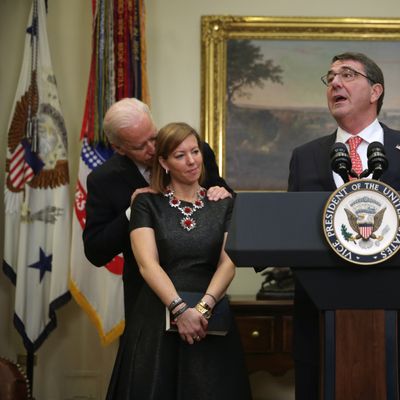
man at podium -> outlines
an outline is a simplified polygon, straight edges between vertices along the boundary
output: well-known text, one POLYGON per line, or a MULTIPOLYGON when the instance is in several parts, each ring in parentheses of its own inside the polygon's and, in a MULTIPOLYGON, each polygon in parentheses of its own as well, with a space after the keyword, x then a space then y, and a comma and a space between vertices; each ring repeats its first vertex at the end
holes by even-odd
MULTIPOLYGON (((294 149, 290 163, 288 191, 333 191, 353 177, 333 172, 331 166, 332 147, 339 142, 344 143, 348 150, 352 163, 351 176, 372 177, 368 170, 367 150, 370 143, 377 142, 382 143, 388 163, 386 171, 382 173, 380 179, 395 189, 400 191, 400 132, 389 128, 377 120, 382 106, 385 90, 383 73, 375 62, 362 53, 348 53, 333 56, 329 71, 321 79, 326 86, 327 105, 338 126, 336 132, 302 145, 294 149)), ((320 341, 319 334, 319 312, 301 285, 296 280, 294 308, 294 338, 295 384, 296 400, 317 400, 319 396, 320 341)))

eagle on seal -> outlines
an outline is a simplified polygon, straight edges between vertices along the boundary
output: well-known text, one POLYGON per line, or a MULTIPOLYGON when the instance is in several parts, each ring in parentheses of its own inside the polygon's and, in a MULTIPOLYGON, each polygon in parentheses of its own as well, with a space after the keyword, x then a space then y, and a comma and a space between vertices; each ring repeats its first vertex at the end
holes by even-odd
POLYGON ((352 240, 356 240, 361 239, 365 242, 371 238, 381 240, 382 238, 381 236, 377 236, 375 233, 380 227, 382 223, 384 214, 386 210, 386 206, 374 214, 363 212, 357 213, 357 215, 345 207, 345 211, 351 228, 358 234, 352 237, 352 240))

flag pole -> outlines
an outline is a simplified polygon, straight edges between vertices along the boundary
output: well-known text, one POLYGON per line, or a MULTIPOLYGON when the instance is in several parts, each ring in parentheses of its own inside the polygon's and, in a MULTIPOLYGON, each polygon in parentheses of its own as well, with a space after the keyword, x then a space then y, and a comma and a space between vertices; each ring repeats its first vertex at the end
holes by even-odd
POLYGON ((34 360, 34 352, 32 351, 27 351, 26 371, 27 378, 30 386, 30 391, 32 395, 32 399, 33 397, 33 380, 34 360))

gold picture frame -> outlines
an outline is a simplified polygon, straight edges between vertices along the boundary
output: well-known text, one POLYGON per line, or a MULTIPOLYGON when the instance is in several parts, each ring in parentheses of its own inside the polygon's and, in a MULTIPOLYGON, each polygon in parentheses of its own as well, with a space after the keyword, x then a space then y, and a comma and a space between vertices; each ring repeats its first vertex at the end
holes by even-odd
MULTIPOLYGON (((300 47, 306 53, 310 46, 318 43, 319 49, 336 47, 340 48, 352 45, 356 48, 368 46, 376 52, 380 48, 387 48, 387 53, 394 53, 391 49, 393 44, 399 55, 395 57, 399 62, 397 69, 400 65, 400 19, 376 18, 358 18, 266 17, 225 16, 203 16, 201 20, 201 72, 202 76, 201 89, 201 127, 204 138, 214 149, 221 174, 231 183, 232 177, 227 168, 227 141, 236 139, 228 137, 227 128, 227 66, 228 60, 227 49, 229 41, 256 41, 268 50, 268 46, 282 47, 290 43, 300 47)), ((282 177, 272 184, 268 178, 278 169, 275 164, 267 177, 261 177, 257 184, 246 185, 248 180, 245 176, 241 178, 232 185, 237 190, 285 190, 282 177)), ((329 67, 331 57, 339 53, 335 53, 324 59, 325 66, 321 68, 320 75, 311 77, 320 86, 319 78, 329 67)), ((400 79, 396 78, 389 86, 386 81, 386 87, 400 94, 400 79), (398 90, 392 87, 397 84, 398 90)), ((279 86, 271 90, 274 94, 284 90, 279 86)), ((285 152, 285 157, 283 168, 288 168, 288 157, 285 152)), ((304 91, 324 90, 323 87, 316 89, 312 89, 307 86, 304 91)), ((320 135, 331 133, 321 128, 320 135)), ((392 108, 400 108, 400 99, 392 108)), ((240 170, 246 170, 247 165, 240 165, 240 170)), ((399 124, 391 127, 400 128, 400 115, 399 124)), ((374 59, 381 67, 380 60, 374 59)), ((258 168, 268 170, 268 166, 258 168)), ((320 105, 327 110, 326 104, 320 105)), ((251 176, 259 172, 252 171, 251 176)), ((237 156, 232 154, 233 160, 237 156)))

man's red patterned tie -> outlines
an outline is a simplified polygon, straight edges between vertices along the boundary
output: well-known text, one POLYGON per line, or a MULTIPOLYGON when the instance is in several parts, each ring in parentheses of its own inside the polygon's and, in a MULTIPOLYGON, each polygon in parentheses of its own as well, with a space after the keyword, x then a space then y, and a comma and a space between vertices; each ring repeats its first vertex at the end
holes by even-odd
MULTIPOLYGON (((355 136, 348 139, 347 142, 349 146, 349 153, 352 163, 352 168, 359 176, 363 170, 361 159, 357 151, 357 149, 360 144, 363 140, 360 136, 355 136)), ((354 177, 350 177, 350 179, 355 179, 354 177)))

